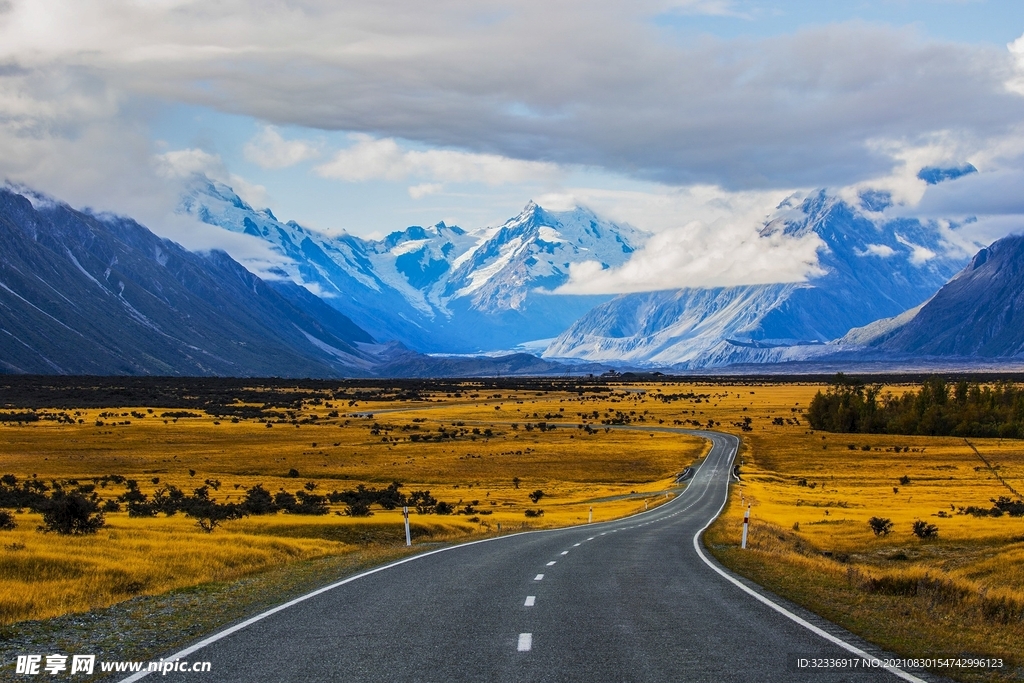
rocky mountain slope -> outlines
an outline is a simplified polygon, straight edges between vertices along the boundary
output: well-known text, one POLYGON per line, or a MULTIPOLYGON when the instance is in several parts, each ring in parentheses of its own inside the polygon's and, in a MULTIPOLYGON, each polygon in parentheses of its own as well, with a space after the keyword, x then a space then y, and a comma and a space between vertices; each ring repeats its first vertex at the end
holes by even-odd
POLYGON ((366 373, 374 362, 357 346, 375 341, 365 331, 303 290, 276 291, 222 252, 198 255, 157 236, 131 219, 81 212, 30 191, 8 187, 0 189, 0 367, 4 372, 102 374, 335 376, 366 373))
POLYGON ((871 346, 882 351, 921 356, 1010 357, 1024 355, 1024 236, 1012 235, 997 241, 977 254, 968 266, 942 288, 914 315, 893 331, 877 338, 871 346))

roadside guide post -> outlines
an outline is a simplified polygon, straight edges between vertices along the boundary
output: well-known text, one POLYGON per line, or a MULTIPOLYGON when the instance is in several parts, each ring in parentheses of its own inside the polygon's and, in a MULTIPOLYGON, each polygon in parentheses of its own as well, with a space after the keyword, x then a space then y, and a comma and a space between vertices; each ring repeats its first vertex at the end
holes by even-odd
POLYGON ((747 543, 750 509, 749 504, 744 516, 742 536, 741 546, 742 550, 747 548, 747 543))
POLYGON ((589 509, 588 523, 592 523, 593 519, 593 509, 592 505, 589 509))
POLYGON ((411 547, 411 539, 409 517, 409 510, 408 506, 403 506, 404 525, 405 529, 406 545, 411 547))

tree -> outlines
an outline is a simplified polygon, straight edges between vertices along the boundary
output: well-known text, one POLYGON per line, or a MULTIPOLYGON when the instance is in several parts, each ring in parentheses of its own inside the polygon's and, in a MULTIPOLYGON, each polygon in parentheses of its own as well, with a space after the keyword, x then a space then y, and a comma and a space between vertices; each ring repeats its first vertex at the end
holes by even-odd
POLYGON ((98 504, 85 498, 77 493, 68 493, 56 492, 43 511, 43 526, 39 528, 46 532, 55 532, 61 535, 80 535, 96 533, 105 523, 104 516, 99 510, 98 504))
POLYGON ((521 479, 518 477, 514 477, 512 480, 513 485, 515 489, 519 489, 520 487, 521 479))
POLYGON ((529 494, 529 497, 534 504, 537 504, 541 498, 545 497, 545 494, 542 490, 538 489, 529 494))
POLYGON ((876 536, 881 536, 888 535, 894 526, 892 521, 888 518, 872 517, 867 522, 876 536))

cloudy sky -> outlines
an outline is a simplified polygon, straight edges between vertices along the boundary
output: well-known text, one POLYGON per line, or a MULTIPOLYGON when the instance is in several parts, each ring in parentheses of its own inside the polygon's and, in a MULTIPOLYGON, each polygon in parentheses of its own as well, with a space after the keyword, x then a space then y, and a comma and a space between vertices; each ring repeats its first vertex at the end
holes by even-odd
POLYGON ((813 268, 813 244, 757 241, 756 231, 772 208, 790 194, 823 186, 850 197, 866 186, 891 191, 898 204, 890 211, 940 221, 968 221, 963 242, 986 242, 1024 227, 1024 2, 973 0, 862 0, 842 3, 758 0, 469 0, 342 2, 327 0, 0 0, 0 177, 50 193, 74 205, 127 213, 194 248, 247 248, 173 215, 180 179, 197 170, 228 183, 252 203, 321 231, 375 236, 409 225, 444 221, 471 228, 502 223, 531 199, 555 210, 582 203, 604 216, 656 233, 656 249, 640 255, 629 271, 594 288, 622 290, 703 283, 725 261, 757 263, 756 269, 733 268, 729 282, 796 280, 813 268), (929 187, 915 177, 920 167, 969 163, 980 173, 929 187))

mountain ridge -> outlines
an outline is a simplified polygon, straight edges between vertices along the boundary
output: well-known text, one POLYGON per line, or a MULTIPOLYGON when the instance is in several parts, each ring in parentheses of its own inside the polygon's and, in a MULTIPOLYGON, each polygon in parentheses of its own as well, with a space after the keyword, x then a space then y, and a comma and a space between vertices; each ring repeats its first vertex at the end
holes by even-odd
POLYGON ((621 357, 637 364, 685 369, 722 366, 734 363, 765 362, 804 356, 855 328, 902 312, 925 301, 960 268, 965 260, 949 254, 936 231, 911 218, 876 222, 845 201, 820 190, 803 197, 794 196, 781 203, 759 233, 765 238, 780 233, 796 238, 814 232, 824 242, 818 253, 821 275, 810 277, 807 282, 713 288, 689 288, 619 296, 592 309, 557 338, 542 354, 547 359, 570 358, 602 363, 621 357))
POLYGON ((6 336, 0 366, 7 372, 43 372, 85 374, 133 374, 337 375, 364 370, 371 362, 356 344, 374 342, 373 338, 337 313, 311 315, 309 300, 304 307, 288 301, 222 251, 199 255, 157 236, 130 218, 82 212, 34 192, 9 186, 0 189, 0 330, 6 336))
POLYGON ((375 241, 349 235, 327 236, 290 221, 282 224, 269 210, 255 210, 227 186, 198 175, 191 178, 178 210, 206 223, 267 241, 283 258, 274 276, 304 285, 376 337, 396 340, 422 352, 473 352, 510 348, 535 339, 554 337, 595 304, 610 299, 610 295, 578 296, 549 293, 569 279, 569 264, 589 259, 608 267, 622 265, 647 236, 633 227, 606 222, 584 207, 562 212, 548 211, 530 201, 521 213, 502 224, 469 231, 441 222, 429 227, 412 226, 375 241))

